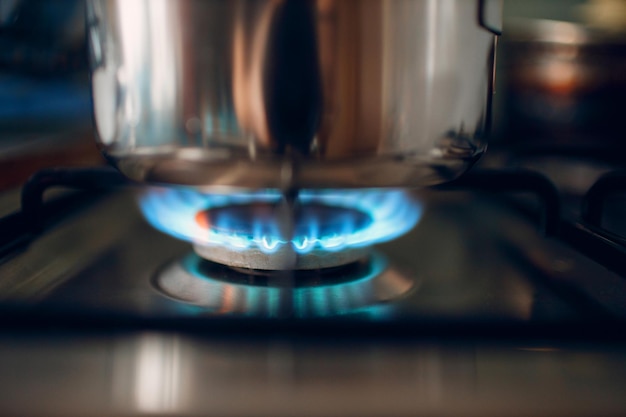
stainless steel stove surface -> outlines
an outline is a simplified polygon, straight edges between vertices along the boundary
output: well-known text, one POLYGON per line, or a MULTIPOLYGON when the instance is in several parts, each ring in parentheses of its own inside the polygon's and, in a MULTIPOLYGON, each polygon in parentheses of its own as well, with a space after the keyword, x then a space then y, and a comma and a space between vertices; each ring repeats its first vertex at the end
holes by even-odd
POLYGON ((81 204, 61 204, 62 215, 26 244, 4 252, 0 269, 0 408, 3 413, 26 415, 299 415, 323 416, 489 415, 626 415, 626 346, 623 341, 626 312, 626 280, 556 239, 543 236, 538 225, 498 199, 475 192, 429 190, 412 193, 422 210, 420 219, 406 235, 366 250, 358 261, 324 270, 260 272, 228 267, 198 257, 190 244, 153 229, 144 218, 137 203, 141 189, 126 187, 83 198, 81 204))
POLYGON ((559 292, 559 287, 583 285, 591 275, 603 291, 593 295, 597 303, 616 315, 626 315, 626 306, 621 303, 626 295, 625 281, 555 241, 543 237, 534 224, 486 199, 467 193, 425 193, 419 196, 425 207, 423 216, 411 232, 395 240, 375 247, 357 273, 349 270, 323 276, 304 283, 297 272, 274 273, 274 278, 260 279, 257 274, 233 271, 202 260, 193 253, 192 246, 153 229, 143 218, 137 206, 137 191, 127 190, 104 196, 46 231, 21 251, 12 254, 0 267, 0 296, 4 302, 24 303, 55 311, 69 311, 77 313, 117 313, 146 316, 233 316, 292 318, 309 318, 353 314, 364 320, 381 318, 406 317, 429 320, 451 319, 463 321, 497 320, 526 321, 557 321, 582 318, 598 312, 578 303, 568 291, 559 292), (186 280, 206 287, 194 288, 183 302, 163 295, 163 286, 186 280), (202 299, 206 294, 214 297, 213 304, 202 299), (368 285, 377 279, 380 285, 368 285))

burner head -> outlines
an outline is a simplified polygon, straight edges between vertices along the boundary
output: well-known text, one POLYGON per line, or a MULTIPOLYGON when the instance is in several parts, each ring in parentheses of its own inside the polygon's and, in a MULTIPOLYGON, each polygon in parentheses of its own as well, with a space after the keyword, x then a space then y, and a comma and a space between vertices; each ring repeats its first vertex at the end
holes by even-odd
POLYGON ((191 242, 199 255, 209 260, 235 267, 261 270, 294 269, 322 269, 350 263, 362 258, 372 245, 396 238, 414 227, 421 215, 421 205, 407 193, 399 190, 363 190, 301 191, 293 204, 286 204, 279 192, 271 191, 236 194, 206 194, 188 188, 152 188, 141 197, 140 206, 147 220, 155 227, 173 236, 191 242))
POLYGON ((290 211, 282 204, 269 202, 258 202, 249 204, 220 207, 198 212, 195 218, 197 223, 209 234, 221 235, 232 242, 228 245, 215 244, 203 245, 193 245, 196 253, 207 260, 235 267, 260 270, 303 269, 316 269, 329 268, 354 262, 365 255, 367 249, 349 247, 342 250, 333 250, 333 248, 342 248, 348 236, 353 233, 357 233, 371 225, 373 219, 367 214, 351 208, 331 206, 314 202, 299 204, 290 211), (247 247, 242 252, 238 247, 247 247), (248 244, 257 240, 254 245, 248 244))

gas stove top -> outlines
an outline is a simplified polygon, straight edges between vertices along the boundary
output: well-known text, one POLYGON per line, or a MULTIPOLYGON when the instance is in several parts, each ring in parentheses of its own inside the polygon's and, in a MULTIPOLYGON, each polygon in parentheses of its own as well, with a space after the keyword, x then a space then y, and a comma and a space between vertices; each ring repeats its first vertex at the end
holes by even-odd
MULTIPOLYGON (((48 225, 27 245, 7 254, 0 268, 0 296, 5 305, 28 311, 50 314, 109 316, 158 320, 164 318, 243 319, 251 321, 333 318, 364 323, 416 322, 430 325, 439 322, 483 325, 488 323, 555 324, 626 318, 626 281, 555 238, 546 237, 538 225, 493 197, 469 190, 416 192, 406 196, 418 216, 408 222, 411 230, 403 236, 371 247, 360 248, 358 257, 348 259, 347 264, 319 269, 266 271, 222 264, 198 256, 196 245, 155 230, 141 213, 160 190, 150 191, 136 187, 123 187, 87 197, 78 205, 66 204, 64 216, 48 225)), ((334 252, 317 256, 342 257, 334 252)), ((173 219, 167 212, 161 219, 173 219)))
MULTIPOLYGON (((623 397, 625 356, 626 280, 620 275, 619 262, 604 264, 581 249, 597 246, 580 237, 583 229, 559 216, 558 197, 546 179, 532 173, 476 172, 449 186, 403 193, 418 214, 404 235, 359 249, 348 262, 313 268, 267 270, 224 264, 224 258, 204 259, 196 241, 181 240, 153 227, 154 219, 144 215, 147 198, 163 191, 128 185, 109 169, 45 172, 31 182, 23 194, 24 211, 4 217, 0 271, 0 386, 11 396, 0 402, 0 409, 31 415, 93 415, 94 407, 108 415, 137 415, 147 413, 245 415, 406 415, 427 412, 436 415, 477 415, 536 414, 579 415, 600 411, 604 415, 622 415, 626 409, 623 397), (40 198, 47 186, 60 184, 81 188, 106 187, 98 192, 58 193, 41 204, 40 198), (531 191, 543 204, 504 197, 512 191, 531 191), (65 374, 67 389, 51 388, 51 380, 65 374), (30 405, 23 392, 35 392, 42 401, 30 405), (243 395, 250 400, 245 405, 236 399, 243 395)), ((199 211, 199 227, 214 227, 222 214, 199 211)), ((237 230, 239 238, 252 228, 244 212, 228 231, 237 230)), ((15 203, 15 195, 6 194, 0 204, 6 214, 15 203)), ((355 230, 368 227, 368 221, 357 217, 355 230)))

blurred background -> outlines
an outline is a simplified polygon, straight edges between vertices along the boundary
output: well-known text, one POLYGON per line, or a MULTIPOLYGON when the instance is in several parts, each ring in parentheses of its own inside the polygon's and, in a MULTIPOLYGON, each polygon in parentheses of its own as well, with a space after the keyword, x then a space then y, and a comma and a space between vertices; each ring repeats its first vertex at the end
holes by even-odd
MULTIPOLYGON (((493 146, 516 149, 525 148, 579 152, 598 151, 615 156, 624 146, 625 134, 620 122, 626 112, 626 0, 621 0, 506 0, 504 35, 499 42, 497 88, 494 112, 493 146)), ((84 3, 79 0, 0 0, 0 173, 0 190, 18 186, 33 172, 42 167, 60 165, 90 165, 103 163, 92 136, 91 109, 84 24, 84 3)))
POLYGON ((18 186, 34 172, 43 167, 63 165, 91 165, 103 162, 93 139, 91 125, 91 107, 84 23, 84 2, 79 0, 0 0, 0 173, 0 190, 18 186))
POLYGON ((554 148, 560 152, 584 149, 597 151, 623 147, 624 133, 620 123, 626 109, 626 0, 553 0, 548 2, 534 1, 515 2, 506 0, 505 30, 499 45, 497 88, 495 111, 495 140, 519 146, 531 145, 544 148, 554 148))

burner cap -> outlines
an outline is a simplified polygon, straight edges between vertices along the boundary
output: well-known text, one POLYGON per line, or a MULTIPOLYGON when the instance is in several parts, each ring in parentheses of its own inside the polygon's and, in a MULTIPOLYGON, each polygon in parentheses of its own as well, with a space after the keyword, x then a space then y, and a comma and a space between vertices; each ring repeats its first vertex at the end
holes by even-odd
POLYGON ((362 258, 367 252, 366 248, 352 247, 344 248, 347 235, 368 228, 373 221, 369 215, 354 209, 311 202, 299 205, 291 212, 286 212, 279 203, 265 202, 256 202, 248 204, 219 207, 198 212, 195 220, 208 234, 218 235, 231 242, 227 245, 217 244, 193 245, 196 253, 207 260, 235 267, 260 270, 303 269, 323 269, 347 264, 362 258))

